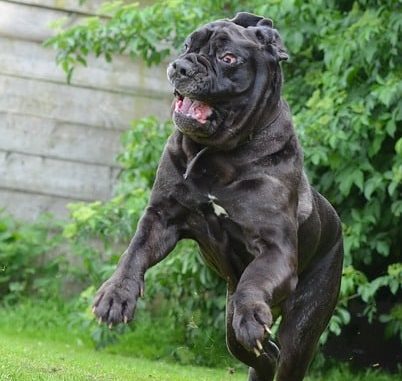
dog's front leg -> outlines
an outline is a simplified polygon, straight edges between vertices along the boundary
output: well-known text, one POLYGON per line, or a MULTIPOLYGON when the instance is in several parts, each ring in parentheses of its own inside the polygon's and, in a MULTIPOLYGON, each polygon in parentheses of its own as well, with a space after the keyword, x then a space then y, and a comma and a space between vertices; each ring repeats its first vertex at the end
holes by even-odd
POLYGON ((233 318, 232 325, 238 342, 249 351, 253 351, 258 355, 263 349, 263 341, 270 333, 270 328, 273 322, 271 308, 287 298, 297 285, 297 264, 296 239, 290 239, 285 242, 272 241, 258 245, 260 254, 247 266, 240 279, 232 299, 233 307, 233 318))
POLYGON ((142 296, 144 288, 144 275, 147 269, 162 260, 174 247, 178 241, 179 237, 177 226, 169 222, 171 216, 167 215, 169 208, 157 208, 149 205, 139 223, 137 231, 128 248, 121 258, 116 270, 112 276, 100 288, 95 298, 93 312, 101 321, 106 323, 110 326, 118 323, 130 321, 133 317, 138 297, 142 296))

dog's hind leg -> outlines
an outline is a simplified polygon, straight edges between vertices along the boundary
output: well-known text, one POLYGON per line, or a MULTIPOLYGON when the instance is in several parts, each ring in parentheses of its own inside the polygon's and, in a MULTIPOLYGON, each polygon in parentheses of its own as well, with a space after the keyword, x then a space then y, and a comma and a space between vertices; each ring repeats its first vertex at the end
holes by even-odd
POLYGON ((282 306, 282 320, 278 334, 281 351, 276 381, 302 381, 312 359, 320 336, 326 327, 335 307, 338 295, 341 276, 343 252, 342 238, 340 236, 333 246, 309 269, 300 275, 296 290, 282 306))
POLYGON ((264 375, 260 376, 258 375, 256 370, 255 369, 250 367, 249 372, 249 376, 248 381, 265 381, 265 380, 269 381, 273 380, 273 375, 269 374, 267 379, 267 377, 264 378, 264 375))

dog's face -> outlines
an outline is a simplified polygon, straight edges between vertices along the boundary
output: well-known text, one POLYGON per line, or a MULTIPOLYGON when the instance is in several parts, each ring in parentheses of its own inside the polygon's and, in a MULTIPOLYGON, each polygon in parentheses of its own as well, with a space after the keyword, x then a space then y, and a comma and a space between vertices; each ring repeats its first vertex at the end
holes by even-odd
POLYGON ((277 31, 272 26, 272 21, 247 13, 241 13, 231 20, 220 20, 206 25, 193 32, 186 40, 183 53, 168 66, 168 78, 175 90, 176 99, 174 103, 173 120, 178 129, 193 140, 202 144, 223 148, 231 148, 252 132, 254 128, 269 111, 270 106, 279 100, 281 83, 280 61, 288 58, 277 31))

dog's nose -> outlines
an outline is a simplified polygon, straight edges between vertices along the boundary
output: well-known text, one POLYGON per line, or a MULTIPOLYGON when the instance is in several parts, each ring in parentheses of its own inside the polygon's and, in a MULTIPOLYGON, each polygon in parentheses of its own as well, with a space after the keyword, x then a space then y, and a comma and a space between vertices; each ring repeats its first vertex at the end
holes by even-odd
POLYGON ((191 64, 188 60, 179 58, 171 63, 170 65, 174 73, 179 76, 187 76, 190 70, 191 64))

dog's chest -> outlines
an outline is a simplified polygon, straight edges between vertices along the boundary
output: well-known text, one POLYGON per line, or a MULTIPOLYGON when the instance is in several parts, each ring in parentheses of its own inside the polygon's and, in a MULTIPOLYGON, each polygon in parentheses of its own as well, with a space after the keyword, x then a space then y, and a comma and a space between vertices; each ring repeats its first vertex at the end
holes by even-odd
POLYGON ((197 196, 197 200, 191 199, 188 205, 194 205, 189 210, 184 226, 185 236, 193 239, 199 244, 203 258, 210 267, 231 285, 236 284, 244 269, 251 261, 253 257, 247 250, 245 245, 247 241, 242 228, 237 222, 232 219, 231 211, 227 207, 225 201, 211 193, 204 193, 197 196))
POLYGON ((190 216, 193 214, 206 218, 208 217, 220 220, 227 220, 231 217, 228 210, 228 204, 230 201, 228 197, 225 197, 225 191, 215 186, 210 186, 207 181, 203 182, 195 182, 190 179, 185 184, 178 187, 179 191, 176 193, 180 195, 180 202, 188 211, 190 216))
POLYGON ((199 244, 206 262, 212 267, 224 278, 233 277, 231 281, 235 284, 243 270, 259 251, 257 247, 262 240, 261 236, 269 232, 273 218, 284 206, 289 204, 290 193, 285 184, 265 170, 257 167, 248 167, 246 172, 240 165, 222 159, 214 161, 209 157, 196 163, 186 178, 176 183, 175 198, 186 210, 183 226, 184 236, 196 240, 199 244))

